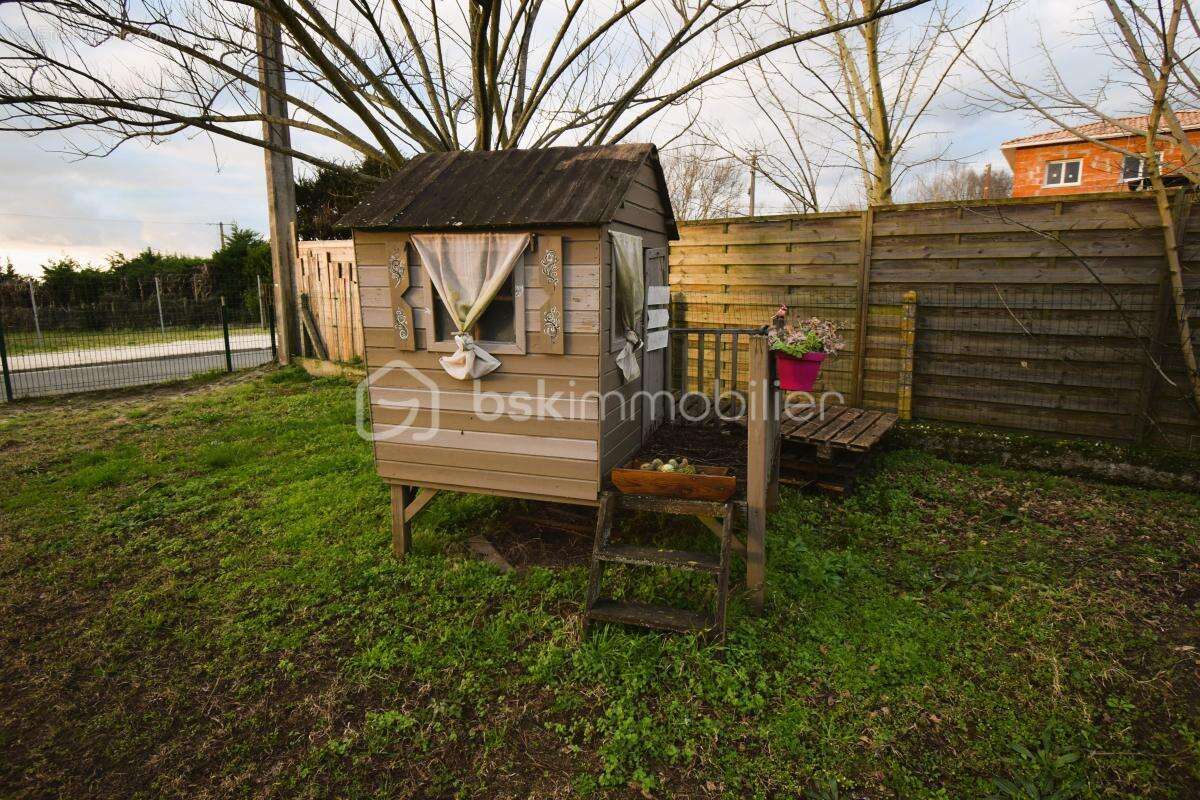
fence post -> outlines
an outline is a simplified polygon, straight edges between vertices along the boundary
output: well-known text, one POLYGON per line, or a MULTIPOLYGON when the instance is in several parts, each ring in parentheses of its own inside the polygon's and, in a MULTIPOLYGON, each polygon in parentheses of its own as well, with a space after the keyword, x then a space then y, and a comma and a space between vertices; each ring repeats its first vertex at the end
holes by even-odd
POLYGON ((229 329, 227 317, 225 299, 223 295, 220 298, 220 304, 219 306, 221 325, 222 323, 226 365, 227 372, 232 372, 233 368, 229 333, 229 329))
POLYGON ((257 294, 259 307, 260 327, 266 327, 264 316, 263 295, 261 276, 256 274, 257 294))
POLYGON ((901 307, 900 330, 900 362, 898 383, 897 410, 898 417, 902 420, 910 420, 912 416, 912 405, 917 299, 917 292, 909 291, 904 294, 901 307))
POLYGON ((276 331, 274 307, 273 297, 266 309, 268 323, 272 357, 272 361, 278 362, 278 355, 276 339, 276 331))
POLYGON ((31 301, 32 313, 36 331, 39 346, 44 345, 36 301, 33 278, 29 278, 28 284, 31 301))
POLYGON ((160 333, 165 336, 165 326, 161 300, 161 284, 159 276, 155 276, 156 300, 158 313, 160 324, 160 333))
POLYGON ((776 387, 772 367, 773 362, 765 336, 755 335, 750 337, 747 421, 747 483, 746 582, 751 607, 758 613, 762 613, 765 596, 765 536, 768 510, 777 496, 777 456, 779 441, 780 392, 776 387))
POLYGON ((14 399, 14 395, 6 345, 3 321, 0 317, 0 370, 3 374, 3 380, 6 400, 11 403, 14 399))
POLYGON ((869 309, 870 274, 871 269, 874 215, 876 210, 869 205, 863 213, 862 224, 862 236, 858 280, 857 319, 853 373, 852 405, 862 407, 865 393, 865 358, 866 352, 869 309))

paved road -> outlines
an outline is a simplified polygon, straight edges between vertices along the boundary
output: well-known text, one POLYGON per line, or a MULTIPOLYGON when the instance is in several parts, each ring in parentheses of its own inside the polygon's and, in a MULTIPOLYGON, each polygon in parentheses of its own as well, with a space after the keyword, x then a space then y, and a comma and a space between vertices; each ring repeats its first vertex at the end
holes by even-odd
MULTIPOLYGON (((170 381, 213 370, 224 370, 226 366, 223 343, 218 340, 219 350, 212 352, 187 352, 177 355, 161 355, 164 345, 153 345, 134 348, 105 348, 105 350, 125 350, 142 351, 141 357, 122 361, 103 360, 97 361, 58 359, 59 367, 11 370, 14 398, 21 398, 118 388, 170 381), (155 350, 159 353, 154 355, 145 355, 155 350)), ((248 343, 260 346, 232 351, 232 359, 234 370, 261 365, 272 360, 268 337, 251 336, 238 338, 256 340, 248 343)), ((72 351, 77 354, 90 351, 72 351)))
MULTIPOLYGON (((223 337, 211 337, 132 345, 66 350, 9 357, 9 369, 16 372, 97 364, 137 361, 148 359, 220 352, 224 350, 223 337)), ((230 335, 230 349, 234 351, 270 348, 270 336, 266 333, 230 335)))

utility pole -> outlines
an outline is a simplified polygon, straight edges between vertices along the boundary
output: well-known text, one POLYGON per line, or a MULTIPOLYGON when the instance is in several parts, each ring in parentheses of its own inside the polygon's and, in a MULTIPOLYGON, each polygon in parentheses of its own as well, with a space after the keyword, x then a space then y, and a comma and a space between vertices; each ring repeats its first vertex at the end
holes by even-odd
POLYGON ((224 225, 223 221, 218 223, 219 229, 220 245, 223 250, 226 245, 226 239, 224 225))
POLYGON ((753 217, 755 215, 756 197, 755 198, 756 188, 757 156, 757 152, 752 152, 750 156, 750 163, 749 167, 750 171, 749 180, 749 216, 753 217))
POLYGON ((290 238, 294 229, 296 212, 294 177, 291 155, 271 149, 271 147, 291 149, 289 125, 271 121, 288 119, 281 25, 278 21, 261 11, 255 11, 255 20, 259 57, 260 105, 266 118, 263 123, 264 153, 266 176, 275 309, 278 322, 278 362, 286 365, 297 351, 299 326, 295 298, 293 244, 290 238))

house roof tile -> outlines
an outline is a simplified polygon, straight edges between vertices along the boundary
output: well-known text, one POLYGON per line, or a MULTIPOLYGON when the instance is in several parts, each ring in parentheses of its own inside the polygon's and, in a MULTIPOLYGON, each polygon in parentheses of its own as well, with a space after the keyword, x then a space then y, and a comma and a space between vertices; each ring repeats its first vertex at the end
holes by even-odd
MULTIPOLYGON (((1063 130, 1050 131, 1012 139, 1001 144, 1002 150, 1034 146, 1077 142, 1086 139, 1095 139, 1118 138, 1131 135, 1138 135, 1138 131, 1145 131, 1149 121, 1148 115, 1119 118, 1113 122, 1103 121, 1074 127, 1078 134, 1063 130)), ((1177 117, 1184 130, 1200 129, 1200 110, 1176 111, 1177 117)), ((1165 124, 1159 130, 1167 131, 1165 124)))

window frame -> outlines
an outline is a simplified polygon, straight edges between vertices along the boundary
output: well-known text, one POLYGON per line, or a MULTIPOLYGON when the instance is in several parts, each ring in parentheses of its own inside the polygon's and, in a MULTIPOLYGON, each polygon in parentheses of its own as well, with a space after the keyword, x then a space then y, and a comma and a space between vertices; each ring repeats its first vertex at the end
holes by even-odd
POLYGON ((1144 180, 1146 176, 1146 160, 1144 156, 1128 155, 1123 155, 1121 165, 1121 174, 1119 179, 1119 183, 1126 184, 1144 180), (1132 159, 1137 161, 1138 167, 1138 175, 1131 177, 1126 177, 1126 172, 1125 167, 1127 162, 1132 159))
MULTIPOLYGON (((527 355, 527 344, 525 294, 526 260, 530 252, 528 247, 514 266, 511 274, 513 282, 514 331, 515 341, 476 340, 487 352, 496 355, 527 355)), ((452 337, 447 339, 438 339, 436 317, 438 305, 442 303, 436 289, 415 248, 409 242, 409 250, 416 267, 421 270, 424 320, 420 327, 425 331, 426 351, 451 353, 458 349, 452 337)))
POLYGON ((1078 158, 1058 159, 1045 162, 1043 176, 1043 188, 1051 188, 1077 186, 1082 185, 1083 158, 1077 157, 1078 158), (1065 180, 1066 172, 1066 166, 1072 163, 1076 163, 1079 167, 1076 181, 1070 182, 1065 180), (1050 172, 1050 168, 1055 165, 1061 165, 1060 177, 1060 181, 1056 183, 1049 182, 1050 172))

